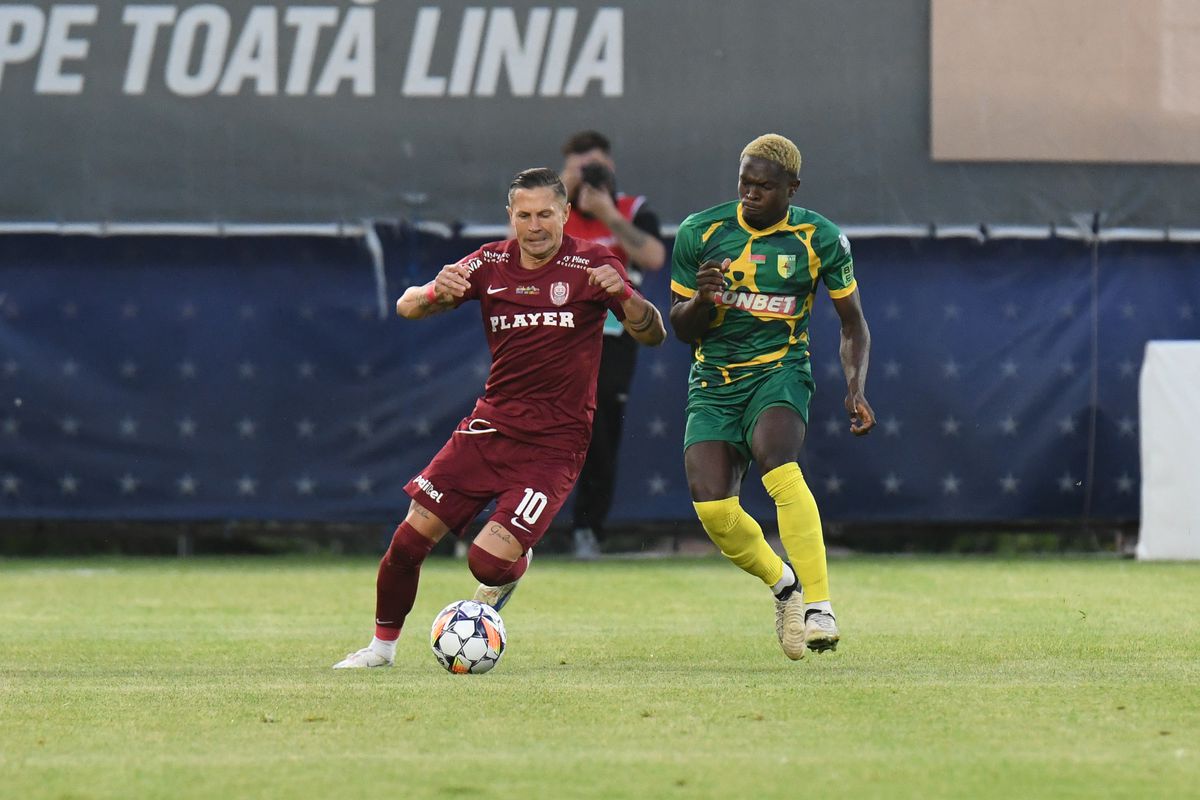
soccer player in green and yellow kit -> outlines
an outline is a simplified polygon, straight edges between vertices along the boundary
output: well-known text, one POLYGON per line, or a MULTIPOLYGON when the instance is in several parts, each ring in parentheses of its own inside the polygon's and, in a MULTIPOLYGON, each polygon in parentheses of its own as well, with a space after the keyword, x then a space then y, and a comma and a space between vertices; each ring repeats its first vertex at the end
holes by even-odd
POLYGON ((685 467, 696 512, 710 538, 733 563, 771 587, 776 599, 776 632, 786 656, 801 659, 807 648, 817 652, 834 649, 840 636, 830 600, 827 565, 819 511, 797 463, 806 430, 809 403, 814 387, 808 353, 808 324, 818 284, 824 283, 841 321, 840 356, 847 383, 845 403, 853 435, 866 435, 876 422, 864 392, 871 339, 857 288, 848 240, 834 224, 817 213, 789 204, 799 185, 800 152, 788 138, 769 133, 747 144, 740 159, 738 199, 691 215, 680 226, 673 253, 671 324, 678 338, 694 346, 694 362, 690 371, 685 442, 685 467), (737 494, 751 458, 759 466, 765 488, 776 503, 778 525, 787 562, 772 550, 757 522, 742 509, 737 494))

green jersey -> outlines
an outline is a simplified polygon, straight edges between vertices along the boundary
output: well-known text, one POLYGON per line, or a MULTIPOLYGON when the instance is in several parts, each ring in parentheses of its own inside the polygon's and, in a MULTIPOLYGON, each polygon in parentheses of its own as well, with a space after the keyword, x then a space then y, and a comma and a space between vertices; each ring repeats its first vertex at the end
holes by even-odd
POLYGON ((785 219, 763 231, 753 228, 742 217, 740 202, 732 201, 689 216, 679 227, 672 258, 672 292, 687 299, 695 295, 697 270, 704 261, 731 259, 724 289, 710 313, 709 327, 696 344, 690 384, 703 387, 727 384, 791 365, 808 371, 808 326, 818 282, 824 283, 832 299, 846 297, 857 289, 849 243, 836 225, 813 211, 791 206, 785 219))

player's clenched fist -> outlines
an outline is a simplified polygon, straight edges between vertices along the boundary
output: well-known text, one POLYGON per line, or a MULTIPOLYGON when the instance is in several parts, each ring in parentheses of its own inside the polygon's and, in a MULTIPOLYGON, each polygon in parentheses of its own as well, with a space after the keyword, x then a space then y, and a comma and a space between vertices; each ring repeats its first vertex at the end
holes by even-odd
POLYGON ((463 264, 446 264, 435 278, 433 286, 433 293, 440 302, 450 302, 454 299, 463 297, 470 287, 467 275, 467 269, 463 264))
POLYGON ((721 263, 714 260, 707 260, 700 265, 696 275, 696 294, 700 302, 711 304, 715 302, 715 297, 725 290, 725 277, 731 263, 730 259, 726 258, 721 263))
POLYGON ((603 288, 608 294, 620 296, 624 300, 633 294, 633 289, 617 271, 613 266, 607 264, 596 268, 588 268, 589 283, 603 288))

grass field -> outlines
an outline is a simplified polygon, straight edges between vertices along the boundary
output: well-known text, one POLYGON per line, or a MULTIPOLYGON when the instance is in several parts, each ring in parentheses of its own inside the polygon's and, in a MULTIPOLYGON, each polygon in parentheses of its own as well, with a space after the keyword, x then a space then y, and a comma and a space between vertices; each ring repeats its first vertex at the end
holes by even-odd
POLYGON ((793 663, 783 657, 774 638, 772 605, 766 589, 718 558, 579 563, 540 558, 505 614, 509 648, 496 670, 480 677, 444 674, 428 651, 427 627, 441 605, 469 594, 474 585, 463 563, 437 558, 427 564, 414 613, 393 669, 333 672, 329 665, 370 637, 375 562, 368 559, 282 559, 0 561, 0 796, 16 798, 506 798, 722 798, 749 797, 1180 798, 1200 795, 1200 566, 1087 559, 846 558, 831 564, 844 643, 838 652, 793 663))

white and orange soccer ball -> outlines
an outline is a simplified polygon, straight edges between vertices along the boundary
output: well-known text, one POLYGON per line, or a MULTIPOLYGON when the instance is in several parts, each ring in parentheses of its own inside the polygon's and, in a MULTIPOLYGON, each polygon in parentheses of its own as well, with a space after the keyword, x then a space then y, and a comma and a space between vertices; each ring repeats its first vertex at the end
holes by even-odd
POLYGON ((506 633, 504 623, 499 615, 491 606, 470 600, 461 600, 450 604, 436 615, 431 632, 431 648, 438 661, 447 671, 457 674, 478 674, 487 672, 493 668, 503 654, 506 644, 506 633))

